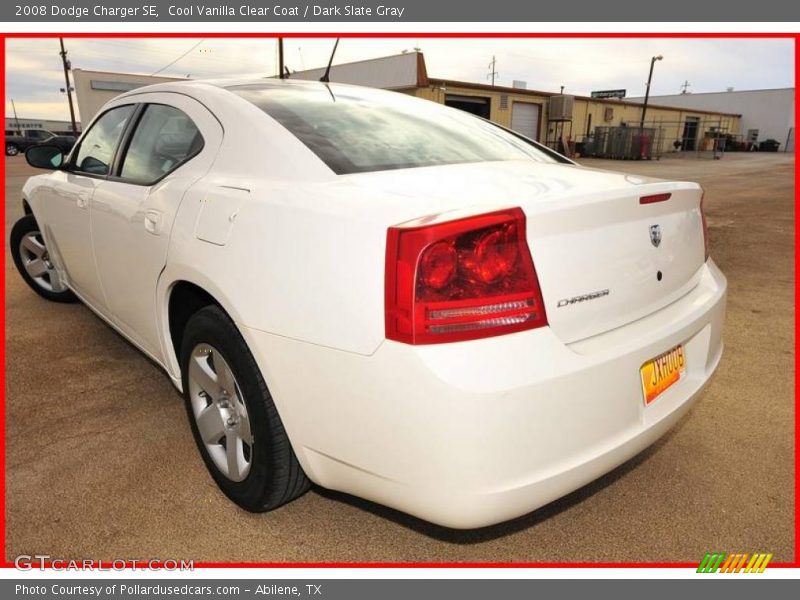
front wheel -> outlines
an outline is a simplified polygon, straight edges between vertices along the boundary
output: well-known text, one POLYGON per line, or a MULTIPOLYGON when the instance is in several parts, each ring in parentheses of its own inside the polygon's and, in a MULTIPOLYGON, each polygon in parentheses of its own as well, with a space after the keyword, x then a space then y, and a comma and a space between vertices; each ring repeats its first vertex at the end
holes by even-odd
POLYGON ((19 154, 19 149, 15 144, 9 143, 7 143, 5 148, 5 152, 7 156, 15 156, 19 154))
POLYGON ((217 306, 208 306, 197 312, 187 323, 182 342, 181 359, 183 385, 186 408, 195 440, 207 468, 220 489, 235 503, 249 511, 260 512, 274 509, 300 496, 310 488, 310 483, 297 460, 265 382, 253 357, 231 319, 217 306))
POLYGON ((39 227, 33 215, 27 215, 16 222, 12 229, 10 239, 10 249, 15 264, 24 281, 39 295, 49 300, 57 302, 76 302, 77 298, 65 285, 52 262, 39 227))

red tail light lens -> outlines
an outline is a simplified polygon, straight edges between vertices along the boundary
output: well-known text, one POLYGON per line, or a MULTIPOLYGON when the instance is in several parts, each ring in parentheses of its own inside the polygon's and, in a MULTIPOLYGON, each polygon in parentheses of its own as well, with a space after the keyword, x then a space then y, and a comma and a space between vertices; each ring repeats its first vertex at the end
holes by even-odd
POLYGON ((431 222, 430 218, 388 229, 387 240, 385 303, 386 338, 410 344, 426 344, 470 340, 541 327, 547 324, 541 292, 526 239, 524 214, 520 207, 446 222, 431 222))
POLYGON ((700 211, 702 223, 702 229, 703 233, 704 245, 705 261, 708 261, 710 254, 709 250, 710 246, 709 241, 709 235, 707 221, 706 216, 704 210, 704 190, 701 196, 700 207, 700 211))
POLYGON ((658 194, 640 197, 639 203, 643 205, 667 201, 671 198, 671 193, 661 193, 663 194, 658 194))
POLYGON ((454 244, 448 241, 441 241, 430 246, 424 251, 420 260, 419 271, 419 277, 422 283, 427 289, 440 290, 450 284, 457 273, 458 261, 458 254, 454 244))

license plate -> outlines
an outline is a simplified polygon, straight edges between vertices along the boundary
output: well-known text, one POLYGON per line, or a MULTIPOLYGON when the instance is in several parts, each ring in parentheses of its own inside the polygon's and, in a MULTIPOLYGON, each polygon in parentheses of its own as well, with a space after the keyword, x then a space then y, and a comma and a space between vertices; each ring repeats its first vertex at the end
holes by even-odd
POLYGON ((680 380, 685 373, 686 360, 683 345, 679 345, 645 363, 640 369, 645 405, 649 405, 661 394, 680 380))

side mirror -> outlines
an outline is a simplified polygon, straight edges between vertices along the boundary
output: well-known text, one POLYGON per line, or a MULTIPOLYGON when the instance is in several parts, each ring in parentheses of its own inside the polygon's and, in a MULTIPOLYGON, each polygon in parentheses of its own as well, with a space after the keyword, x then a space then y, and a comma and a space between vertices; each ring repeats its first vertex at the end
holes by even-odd
POLYGON ((30 147, 26 150, 25 155, 27 161, 32 167, 47 169, 60 169, 64 161, 64 155, 61 149, 57 146, 44 144, 30 147))

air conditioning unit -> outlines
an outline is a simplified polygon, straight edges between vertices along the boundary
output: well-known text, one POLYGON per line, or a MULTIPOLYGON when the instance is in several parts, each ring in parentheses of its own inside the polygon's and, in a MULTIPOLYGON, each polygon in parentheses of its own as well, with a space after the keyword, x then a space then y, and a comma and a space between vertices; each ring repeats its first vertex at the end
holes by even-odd
POLYGON ((550 97, 548 108, 548 117, 550 121, 571 121, 574 107, 574 96, 570 95, 555 95, 550 97))

